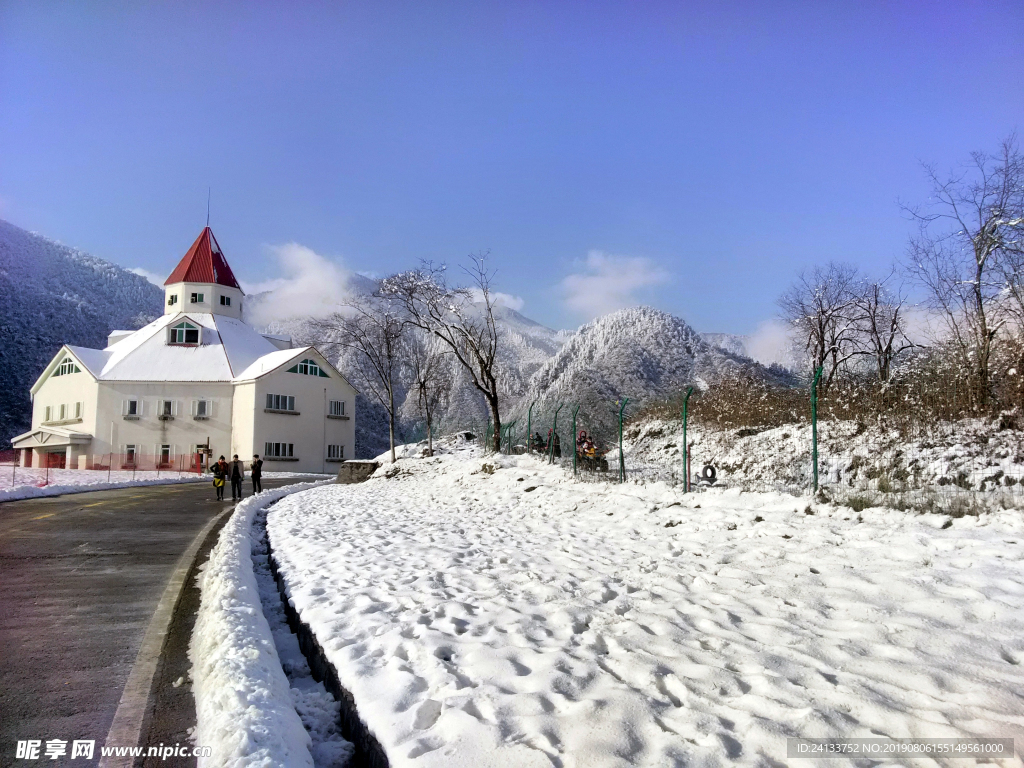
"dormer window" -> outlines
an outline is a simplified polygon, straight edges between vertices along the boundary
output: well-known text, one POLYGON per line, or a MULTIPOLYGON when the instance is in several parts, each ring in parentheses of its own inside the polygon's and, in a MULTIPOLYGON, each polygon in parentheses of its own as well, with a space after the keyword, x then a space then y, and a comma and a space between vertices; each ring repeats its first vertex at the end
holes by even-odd
POLYGON ((191 295, 191 304, 200 304, 204 303, 204 293, 197 293, 193 292, 191 295))
POLYGON ((305 359, 295 366, 291 367, 286 371, 306 375, 323 377, 324 378, 329 378, 328 374, 322 370, 317 362, 311 359, 305 359))
POLYGON ((67 374, 81 372, 80 368, 75 363, 70 357, 65 357, 54 372, 52 376, 59 376, 67 374))
POLYGON ((170 328, 170 344, 177 345, 198 345, 199 341, 199 328, 187 322, 182 322, 170 328))

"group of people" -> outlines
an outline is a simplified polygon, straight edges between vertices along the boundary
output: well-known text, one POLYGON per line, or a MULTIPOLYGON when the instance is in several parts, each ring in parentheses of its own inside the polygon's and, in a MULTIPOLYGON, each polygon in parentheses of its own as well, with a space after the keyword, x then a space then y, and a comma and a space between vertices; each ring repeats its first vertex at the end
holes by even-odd
POLYGON ((578 456, 583 459, 594 460, 597 454, 596 446, 593 440, 585 430, 581 430, 577 438, 576 445, 576 451, 578 456))
MULTIPOLYGON (((531 446, 533 451, 539 453, 553 453, 555 458, 561 458, 560 440, 558 434, 549 429, 547 441, 538 430, 531 439, 531 446)), ((588 434, 586 430, 580 430, 576 440, 575 450, 578 458, 593 462, 598 457, 598 449, 593 439, 588 434)))
POLYGON ((545 441, 540 432, 536 432, 532 439, 532 450, 537 453, 548 453, 551 449, 555 458, 561 458, 560 440, 558 434, 549 429, 548 434, 548 440, 545 441))
MULTIPOLYGON (((218 501, 224 500, 224 486, 230 480, 233 500, 241 500, 243 496, 243 482, 245 475, 244 463, 236 453, 230 463, 225 460, 225 456, 221 455, 211 468, 213 476, 213 483, 216 490, 216 497, 218 501)), ((253 494, 260 493, 262 489, 261 480, 263 462, 258 455, 254 455, 250 467, 250 477, 253 488, 253 494)))

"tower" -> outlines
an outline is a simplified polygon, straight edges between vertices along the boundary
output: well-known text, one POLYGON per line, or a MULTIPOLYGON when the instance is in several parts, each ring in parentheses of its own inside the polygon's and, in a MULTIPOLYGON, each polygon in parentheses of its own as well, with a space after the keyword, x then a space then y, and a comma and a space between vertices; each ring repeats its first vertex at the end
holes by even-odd
POLYGON ((242 301, 244 294, 224 256, 209 226, 206 226, 165 282, 165 314, 176 314, 180 312, 208 313, 228 316, 238 319, 242 318, 242 301))

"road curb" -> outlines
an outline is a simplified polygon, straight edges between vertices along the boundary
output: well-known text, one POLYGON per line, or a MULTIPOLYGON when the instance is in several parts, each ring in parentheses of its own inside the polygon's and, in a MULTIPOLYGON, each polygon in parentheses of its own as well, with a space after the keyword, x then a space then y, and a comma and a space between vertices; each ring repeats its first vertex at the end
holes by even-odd
MULTIPOLYGON (((235 510, 231 507, 210 519, 193 540, 179 559, 148 625, 139 650, 131 670, 105 741, 104 746, 119 747, 139 747, 139 740, 148 713, 153 682, 158 669, 163 647, 174 612, 199 549, 215 526, 235 510)), ((131 768, 136 758, 127 756, 119 757, 108 756, 100 758, 100 768, 131 768)))

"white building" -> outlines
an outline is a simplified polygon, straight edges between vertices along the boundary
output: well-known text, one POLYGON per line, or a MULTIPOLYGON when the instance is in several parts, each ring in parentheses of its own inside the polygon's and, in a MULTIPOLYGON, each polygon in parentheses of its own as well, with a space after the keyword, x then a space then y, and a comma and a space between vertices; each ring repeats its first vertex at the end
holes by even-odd
POLYGON ((256 453, 266 460, 265 470, 333 471, 339 461, 353 457, 355 388, 313 347, 293 347, 290 338, 259 333, 241 321, 243 294, 212 233, 207 226, 165 282, 165 315, 138 331, 113 331, 104 350, 64 345, 31 388, 33 407, 32 430, 12 439, 24 466, 104 467, 114 455, 114 466, 188 466, 190 458, 208 447, 214 458, 236 454, 247 461, 256 453))

